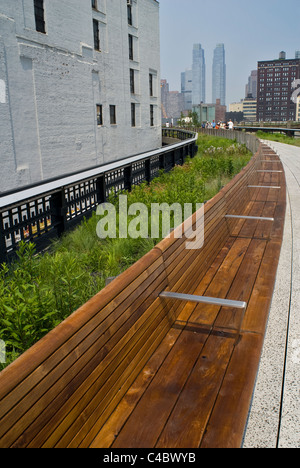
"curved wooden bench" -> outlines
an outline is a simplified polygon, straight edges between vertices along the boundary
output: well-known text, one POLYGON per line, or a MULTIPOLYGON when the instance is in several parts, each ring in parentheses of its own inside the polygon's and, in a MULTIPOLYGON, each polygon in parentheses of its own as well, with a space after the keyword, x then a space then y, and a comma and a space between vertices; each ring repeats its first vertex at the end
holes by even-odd
POLYGON ((205 205, 205 243, 200 250, 186 250, 185 238, 175 239, 175 232, 150 252, 9 366, 0 375, 0 447, 190 447, 240 447, 260 357, 280 252, 285 213, 285 178, 280 159, 266 146, 262 145, 247 167, 205 205), (239 309, 184 300, 181 294, 247 302, 245 317, 239 309), (163 292, 180 294, 175 297, 161 297, 163 292))

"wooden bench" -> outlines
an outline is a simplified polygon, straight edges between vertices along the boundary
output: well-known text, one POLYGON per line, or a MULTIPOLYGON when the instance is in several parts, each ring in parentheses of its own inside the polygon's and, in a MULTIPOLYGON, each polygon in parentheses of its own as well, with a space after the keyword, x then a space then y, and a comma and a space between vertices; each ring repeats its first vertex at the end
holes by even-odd
POLYGON ((283 172, 257 172, 264 170, 284 171, 278 157, 262 144, 258 152, 242 172, 205 205, 205 242, 201 249, 188 251, 185 247, 186 238, 177 239, 175 232, 88 302, 3 371, 0 375, 0 447, 187 447, 239 447, 244 431, 264 337, 280 251, 285 213, 285 180, 283 172), (240 309, 161 296, 165 292, 247 302, 246 314, 240 309), (252 216, 252 218, 227 218, 228 215, 252 216))

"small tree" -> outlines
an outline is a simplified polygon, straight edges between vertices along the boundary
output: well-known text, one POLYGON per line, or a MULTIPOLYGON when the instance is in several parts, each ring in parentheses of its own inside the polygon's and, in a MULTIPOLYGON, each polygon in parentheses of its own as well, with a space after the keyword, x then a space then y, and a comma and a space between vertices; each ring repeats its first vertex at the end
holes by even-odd
POLYGON ((200 124, 197 112, 189 112, 189 118, 191 119, 192 123, 192 124, 194 127, 198 127, 200 124))
POLYGON ((181 114, 180 119, 178 119, 178 124, 181 128, 182 127, 185 125, 184 115, 182 111, 181 114))

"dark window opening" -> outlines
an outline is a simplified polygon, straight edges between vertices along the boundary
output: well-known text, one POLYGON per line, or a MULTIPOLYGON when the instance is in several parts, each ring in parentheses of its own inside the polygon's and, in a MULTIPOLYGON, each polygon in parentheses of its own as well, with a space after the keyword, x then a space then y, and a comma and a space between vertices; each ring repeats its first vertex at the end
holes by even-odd
POLYGON ((97 124, 98 126, 102 126, 103 124, 103 112, 102 105, 98 105, 96 106, 97 110, 97 124))
POLYGON ((92 7, 93 9, 97 9, 97 0, 91 0, 92 7))
POLYGON ((93 24, 94 42, 94 48, 99 51, 100 49, 100 39, 99 26, 99 22, 97 20, 93 19, 93 24))
POLYGON ((136 126, 136 108, 135 103, 131 103, 131 126, 134 127, 136 126))
POLYGON ((45 34, 46 32, 45 24, 44 5, 44 0, 34 0, 34 10, 36 26, 36 31, 40 32, 45 34))
POLYGON ((151 74, 149 74, 149 88, 150 96, 153 96, 153 75, 151 74))
POLYGON ((116 123, 116 106, 114 105, 110 105, 110 123, 111 125, 115 125, 116 123))
POLYGON ((154 106, 152 105, 150 105, 150 126, 154 126, 154 106))
POLYGON ((127 5, 127 11, 128 21, 128 25, 131 25, 131 27, 133 23, 132 14, 132 7, 131 5, 127 5))
POLYGON ((135 83, 134 70, 132 69, 130 69, 130 90, 133 95, 135 92, 135 83))
POLYGON ((132 60, 133 60, 133 36, 131 35, 129 35, 129 59, 132 60))

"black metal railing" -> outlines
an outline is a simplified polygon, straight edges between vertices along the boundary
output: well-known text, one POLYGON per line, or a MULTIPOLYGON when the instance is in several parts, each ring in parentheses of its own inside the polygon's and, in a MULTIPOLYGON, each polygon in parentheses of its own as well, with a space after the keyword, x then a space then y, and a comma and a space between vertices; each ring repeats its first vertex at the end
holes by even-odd
POLYGON ((239 125, 235 127, 236 132, 237 131, 244 131, 254 133, 261 131, 265 133, 275 133, 284 134, 289 137, 295 137, 299 138, 300 136, 300 129, 298 128, 293 128, 275 127, 253 126, 243 126, 239 125))
POLYGON ((14 256, 20 241, 34 242, 38 251, 45 249, 50 243, 51 239, 59 237, 65 232, 90 216, 99 204, 105 202, 111 192, 117 193, 123 190, 130 190, 133 185, 149 182, 158 175, 160 170, 169 171, 176 165, 182 165, 187 156, 194 157, 197 152, 197 136, 194 132, 174 129, 163 129, 163 135, 181 140, 178 143, 161 148, 157 150, 127 158, 79 173, 65 176, 22 188, 12 192, 2 193, 0 197, 0 262, 8 261, 14 256))
POLYGON ((190 138, 191 132, 191 131, 184 130, 179 128, 171 128, 167 127, 162 129, 162 136, 168 138, 175 138, 182 141, 190 138))

